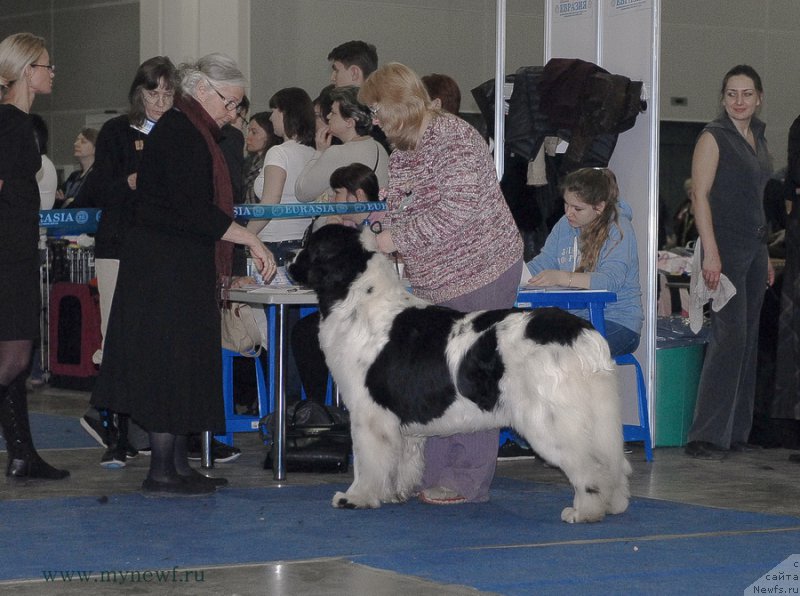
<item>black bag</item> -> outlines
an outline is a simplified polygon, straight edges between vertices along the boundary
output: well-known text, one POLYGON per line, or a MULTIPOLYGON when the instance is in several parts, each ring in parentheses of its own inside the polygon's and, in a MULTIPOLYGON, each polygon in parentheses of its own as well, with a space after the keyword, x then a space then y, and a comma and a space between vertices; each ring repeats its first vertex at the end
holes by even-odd
MULTIPOLYGON (((348 412, 342 408, 323 405, 310 400, 303 400, 287 407, 285 444, 286 448, 285 465, 287 472, 347 472, 352 445, 348 412)), ((264 465, 264 469, 272 469, 275 428, 275 413, 263 417, 259 423, 259 430, 268 450, 264 465)))

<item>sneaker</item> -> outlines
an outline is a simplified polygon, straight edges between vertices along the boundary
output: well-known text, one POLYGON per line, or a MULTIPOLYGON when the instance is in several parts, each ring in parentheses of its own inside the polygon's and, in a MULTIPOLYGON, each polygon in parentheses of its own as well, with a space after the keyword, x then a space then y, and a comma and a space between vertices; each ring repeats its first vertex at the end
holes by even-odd
MULTIPOLYGON (((106 431, 101 420, 85 415, 79 420, 82 427, 94 440, 98 442, 100 446, 108 448, 109 446, 106 442, 106 431)), ((112 443, 116 441, 116 429, 112 426, 111 433, 111 437, 112 443)))
POLYGON ((124 453, 126 459, 132 459, 138 456, 140 452, 135 448, 128 442, 126 441, 124 445, 117 445, 119 453, 124 453))
POLYGON ((124 450, 114 448, 112 449, 107 449, 101 458, 100 465, 106 469, 118 469, 126 466, 126 456, 124 450))
MULTIPOLYGON (((241 455, 241 451, 238 447, 229 446, 215 439, 212 439, 211 452, 213 461, 219 463, 228 463, 236 460, 241 455)), ((192 461, 201 461, 201 442, 198 436, 196 441, 190 438, 190 443, 189 448, 188 459, 192 461)))
POLYGON ((510 460, 535 459, 536 455, 532 449, 521 445, 515 441, 509 439, 498 449, 498 459, 510 460))

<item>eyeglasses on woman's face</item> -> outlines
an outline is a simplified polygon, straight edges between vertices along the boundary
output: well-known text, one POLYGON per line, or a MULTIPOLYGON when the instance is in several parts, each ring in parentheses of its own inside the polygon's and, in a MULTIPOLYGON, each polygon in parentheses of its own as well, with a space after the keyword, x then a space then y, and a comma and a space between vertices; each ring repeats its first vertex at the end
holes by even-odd
POLYGON ((211 87, 223 102, 224 106, 227 111, 236 111, 238 112, 241 105, 241 100, 225 98, 214 85, 209 82, 209 86, 211 87))
POLYGON ((174 91, 168 91, 148 90, 144 89, 142 93, 143 98, 148 104, 155 105, 159 103, 163 105, 171 105, 174 100, 174 91))
POLYGON ((52 73, 54 73, 55 69, 55 65, 53 64, 41 64, 33 63, 29 65, 32 67, 39 67, 44 68, 48 70, 52 73))

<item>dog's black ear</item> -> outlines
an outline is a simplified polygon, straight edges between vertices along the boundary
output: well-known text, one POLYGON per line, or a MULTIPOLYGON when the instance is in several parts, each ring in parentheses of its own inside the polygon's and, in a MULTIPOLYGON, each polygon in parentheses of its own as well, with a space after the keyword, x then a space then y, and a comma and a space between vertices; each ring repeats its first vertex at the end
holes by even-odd
POLYGON ((326 310, 336 301, 342 299, 346 296, 350 286, 357 277, 366 270, 367 264, 373 253, 365 249, 361 242, 359 230, 341 225, 327 225, 311 235, 307 248, 300 254, 296 262, 299 269, 307 257, 309 259, 304 283, 314 290, 318 296, 323 316, 327 314, 326 310))

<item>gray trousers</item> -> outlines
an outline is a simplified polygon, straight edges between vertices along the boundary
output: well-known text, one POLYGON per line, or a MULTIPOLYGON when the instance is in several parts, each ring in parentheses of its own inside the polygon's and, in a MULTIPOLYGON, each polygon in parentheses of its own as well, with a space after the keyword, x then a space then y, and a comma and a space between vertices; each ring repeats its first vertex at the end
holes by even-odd
MULTIPOLYGON (((484 502, 489 500, 489 489, 495 472, 499 440, 499 428, 486 431, 442 437, 431 437, 427 439, 425 449, 425 469, 420 489, 444 487, 454 490, 469 502, 484 502)), ((522 264, 521 259, 494 282, 475 291, 441 304, 463 312, 487 309, 509 308, 514 305, 521 276, 522 264)))
POLYGON ((720 311, 711 314, 711 333, 699 384, 693 423, 688 436, 688 441, 706 441, 726 450, 734 443, 747 443, 751 431, 755 396, 757 356, 760 314, 766 289, 768 256, 765 244, 738 238, 739 242, 719 243, 723 270, 738 292, 720 311))

